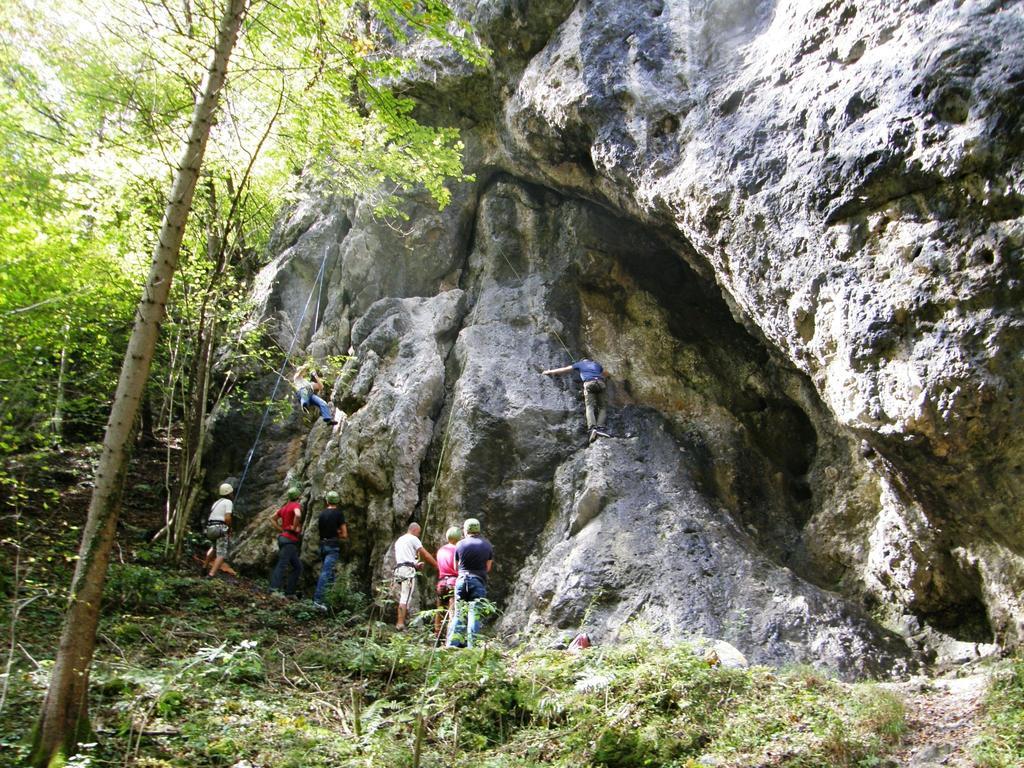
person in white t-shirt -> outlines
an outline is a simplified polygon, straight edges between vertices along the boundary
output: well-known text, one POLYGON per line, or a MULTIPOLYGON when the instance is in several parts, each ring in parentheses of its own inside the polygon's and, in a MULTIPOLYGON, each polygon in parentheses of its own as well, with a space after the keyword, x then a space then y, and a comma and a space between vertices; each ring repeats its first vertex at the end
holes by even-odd
POLYGON ((423 566, 423 561, 428 562, 437 569, 436 559, 423 546, 419 536, 421 529, 420 525, 414 522, 409 525, 407 533, 397 539, 394 545, 396 563, 394 579, 399 591, 399 599, 397 613, 396 629, 400 631, 405 630, 410 602, 415 590, 416 574, 423 566))
POLYGON ((209 565, 208 579, 216 576, 228 553, 233 506, 231 497, 234 491, 232 485, 228 483, 222 483, 219 488, 220 498, 213 505, 207 521, 205 532, 207 538, 212 543, 203 562, 204 571, 209 565))

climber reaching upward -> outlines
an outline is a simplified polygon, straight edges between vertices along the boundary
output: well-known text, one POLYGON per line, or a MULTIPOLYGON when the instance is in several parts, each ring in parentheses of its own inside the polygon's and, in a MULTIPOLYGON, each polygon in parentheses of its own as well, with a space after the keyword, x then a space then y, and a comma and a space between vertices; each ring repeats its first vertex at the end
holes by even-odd
POLYGON ((337 423, 334 419, 329 406, 319 395, 323 390, 323 385, 315 371, 311 370, 310 365, 301 365, 294 373, 292 382, 303 409, 315 405, 319 410, 323 421, 333 424, 337 423))
POLYGON ((610 437, 605 430, 606 409, 606 380, 607 374, 600 363, 590 359, 584 358, 568 366, 542 371, 542 375, 557 375, 578 372, 583 384, 586 420, 591 443, 599 437, 610 437))

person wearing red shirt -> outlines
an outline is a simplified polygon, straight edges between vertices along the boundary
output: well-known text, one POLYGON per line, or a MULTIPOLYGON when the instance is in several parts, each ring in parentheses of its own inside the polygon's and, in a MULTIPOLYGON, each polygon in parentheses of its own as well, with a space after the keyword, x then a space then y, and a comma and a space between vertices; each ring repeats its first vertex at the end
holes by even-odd
POLYGON ((284 584, 284 594, 289 597, 294 597, 297 591, 298 581, 301 574, 301 561, 299 557, 299 546, 301 542, 302 519, 301 506, 298 502, 302 491, 295 486, 288 489, 289 501, 274 513, 271 523, 278 532, 278 559, 271 577, 271 590, 280 593, 284 584), (285 574, 288 570, 287 581, 285 585, 285 574))

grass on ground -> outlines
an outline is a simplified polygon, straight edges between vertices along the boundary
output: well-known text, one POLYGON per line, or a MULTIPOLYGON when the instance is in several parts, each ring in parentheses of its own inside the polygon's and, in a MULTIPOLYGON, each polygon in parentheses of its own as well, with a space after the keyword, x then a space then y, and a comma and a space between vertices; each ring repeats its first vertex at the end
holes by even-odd
MULTIPOLYGON (((153 523, 127 512, 109 578, 89 701, 96 737, 73 762, 78 766, 226 768, 244 762, 263 768, 334 766, 479 766, 483 768, 546 766, 677 766, 860 768, 881 765, 905 728, 900 699, 871 684, 845 685, 813 669, 714 668, 684 645, 667 646, 638 626, 627 643, 578 651, 507 649, 493 643, 474 650, 436 650, 426 626, 395 634, 343 571, 329 600, 334 610, 323 616, 308 603, 286 601, 245 580, 205 580, 163 564, 161 547, 144 544, 143 531, 153 523)), ((0 702, 0 766, 21 765, 50 671, 89 487, 68 485, 56 507, 20 501, 24 514, 6 514, 0 580, 7 602, 3 627, 6 669, 0 702)), ((990 727, 979 749, 979 765, 992 768, 1022 764, 1023 673, 1020 662, 994 689, 989 702, 990 727)), ((146 489, 136 483, 131 499, 145 498, 146 489)))
MULTIPOLYGON (((134 765, 152 768, 232 766, 245 759, 255 766, 296 767, 414 765, 431 766, 675 766, 716 765, 873 766, 902 731, 902 710, 899 701, 871 686, 846 686, 806 668, 788 671, 715 669, 684 645, 666 646, 640 629, 628 643, 578 652, 505 649, 493 644, 474 650, 435 649, 427 627, 400 634, 370 617, 369 601, 350 589, 344 572, 330 598, 335 611, 324 618, 308 603, 283 601, 245 582, 209 581, 157 565, 129 563, 112 567, 93 678, 91 709, 97 737, 77 761, 80 766, 134 765)), ((0 761, 16 766, 24 758, 26 737, 45 691, 57 623, 49 597, 26 607, 19 625, 7 699, 0 723, 0 761)), ((138 547, 135 558, 150 562, 156 553, 138 547)))
POLYGON ((1024 657, 1020 656, 996 673, 995 680, 986 698, 985 707, 985 729, 974 750, 976 764, 981 768, 1018 768, 1024 765, 1024 657))

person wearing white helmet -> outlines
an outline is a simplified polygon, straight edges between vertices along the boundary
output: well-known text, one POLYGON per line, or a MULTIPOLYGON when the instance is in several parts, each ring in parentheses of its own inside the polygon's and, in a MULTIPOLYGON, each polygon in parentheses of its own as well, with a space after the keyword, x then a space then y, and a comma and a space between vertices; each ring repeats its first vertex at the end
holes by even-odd
POLYGON ((228 553, 233 506, 232 497, 234 490, 230 483, 225 482, 220 485, 218 491, 220 497, 213 505, 206 525, 205 534, 211 544, 203 563, 204 573, 209 565, 209 572, 205 575, 210 579, 216 576, 228 553))

